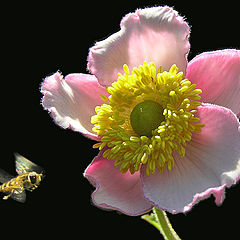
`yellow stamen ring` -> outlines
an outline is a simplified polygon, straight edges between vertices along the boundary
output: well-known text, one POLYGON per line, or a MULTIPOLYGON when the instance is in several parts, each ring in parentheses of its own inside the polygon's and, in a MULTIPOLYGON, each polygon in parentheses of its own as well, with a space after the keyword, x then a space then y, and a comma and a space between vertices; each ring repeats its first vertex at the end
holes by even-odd
POLYGON ((181 157, 184 157, 186 142, 190 141, 193 132, 199 133, 204 124, 198 123, 201 120, 195 116, 197 111, 195 108, 201 105, 199 93, 203 92, 199 89, 195 89, 196 85, 191 83, 188 79, 182 79, 183 73, 179 71, 175 64, 170 68, 169 72, 163 72, 161 66, 157 71, 154 63, 145 63, 137 68, 134 68, 131 75, 127 66, 123 65, 124 75, 120 74, 116 82, 106 89, 110 95, 108 98, 102 95, 100 96, 104 102, 101 106, 97 106, 95 110, 97 114, 92 117, 91 121, 94 126, 93 130, 101 137, 101 141, 92 147, 102 149, 106 146, 108 147, 103 154, 103 157, 114 161, 114 166, 120 166, 120 171, 124 173, 129 170, 132 174, 139 170, 142 164, 147 164, 146 171, 147 175, 154 173, 157 168, 161 172, 167 167, 170 171, 174 166, 173 152, 177 151, 181 157), (161 110, 157 110, 157 114, 163 116, 158 118, 153 116, 153 120, 155 129, 148 128, 144 136, 145 129, 141 130, 141 126, 136 121, 137 117, 132 117, 136 108, 142 104, 146 103, 155 110, 158 105, 161 110))

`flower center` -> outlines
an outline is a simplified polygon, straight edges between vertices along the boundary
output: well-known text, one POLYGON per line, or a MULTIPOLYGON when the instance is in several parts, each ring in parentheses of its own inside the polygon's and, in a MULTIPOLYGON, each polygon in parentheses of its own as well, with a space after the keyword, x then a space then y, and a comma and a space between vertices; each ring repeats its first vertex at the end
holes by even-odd
POLYGON ((183 158, 185 154, 185 146, 191 139, 193 133, 199 133, 204 124, 198 122, 201 120, 195 116, 197 112, 196 107, 201 105, 199 93, 203 92, 199 89, 195 89, 197 84, 193 84, 187 79, 182 79, 183 73, 179 71, 175 64, 170 68, 169 72, 163 71, 161 67, 157 70, 154 63, 145 63, 133 69, 131 75, 127 66, 123 65, 124 75, 120 74, 116 82, 106 89, 110 95, 108 98, 100 94, 100 96, 104 102, 102 105, 95 108, 96 114, 91 119, 91 123, 94 124, 93 130, 101 137, 101 142, 94 144, 94 148, 104 149, 103 157, 114 161, 114 166, 120 166, 120 171, 124 173, 128 171, 132 174, 140 170, 141 166, 147 164, 146 171, 147 175, 152 174, 158 169, 160 173, 166 168, 170 171, 174 166, 174 162, 173 153, 177 152, 183 158))
POLYGON ((147 100, 136 105, 132 111, 130 115, 130 119, 131 125, 133 129, 139 136, 143 136, 152 137, 152 131, 156 129, 161 123, 164 119, 163 113, 163 109, 159 103, 153 101, 147 100))

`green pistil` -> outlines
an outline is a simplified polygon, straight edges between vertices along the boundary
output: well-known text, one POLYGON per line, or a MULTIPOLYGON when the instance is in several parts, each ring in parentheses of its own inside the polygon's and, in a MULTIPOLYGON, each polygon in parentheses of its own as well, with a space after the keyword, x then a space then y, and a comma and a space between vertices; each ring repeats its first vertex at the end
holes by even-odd
POLYGON ((161 123, 165 119, 163 115, 163 109, 159 103, 153 101, 147 100, 136 105, 131 113, 130 118, 130 122, 133 129, 139 136, 144 136, 151 137, 152 135, 152 131, 156 129, 161 123))

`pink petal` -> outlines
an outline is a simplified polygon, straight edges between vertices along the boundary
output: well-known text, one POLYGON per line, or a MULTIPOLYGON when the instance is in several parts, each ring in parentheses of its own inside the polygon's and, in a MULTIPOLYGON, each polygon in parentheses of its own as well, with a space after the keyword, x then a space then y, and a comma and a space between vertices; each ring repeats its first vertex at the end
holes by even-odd
POLYGON ((62 75, 58 72, 50 76, 45 79, 42 85, 41 91, 44 95, 42 102, 44 108, 49 111, 57 124, 64 128, 71 128, 72 130, 80 132, 90 138, 96 140, 98 139, 94 132, 92 130, 93 126, 90 121, 92 115, 95 115, 95 107, 103 102, 99 96, 101 94, 108 95, 104 88, 99 85, 97 80, 95 76, 87 74, 73 74, 67 75, 65 80, 62 75))
POLYGON ((205 104, 197 108, 201 122, 205 124, 200 134, 193 134, 192 139, 186 146, 186 154, 184 158, 181 158, 175 153, 175 167, 170 171, 164 170, 162 174, 156 171, 154 175, 147 176, 145 166, 141 170, 141 177, 143 185, 144 196, 155 205, 160 208, 173 213, 184 212, 189 211, 193 205, 197 203, 199 200, 207 198, 211 194, 215 195, 217 205, 221 204, 224 199, 224 189, 236 183, 240 175, 240 123, 232 111, 226 108, 209 104, 205 104))
POLYGON ((92 195, 93 203, 98 206, 103 208, 117 210, 122 212, 128 215, 138 215, 150 210, 153 206, 143 196, 142 187, 139 175, 139 172, 132 175, 129 172, 125 173, 120 172, 119 168, 113 166, 114 161, 103 158, 102 154, 105 150, 104 148, 88 167, 85 171, 84 175, 96 188, 92 195))
POLYGON ((240 111, 240 50, 229 49, 212 52, 207 52, 199 55, 192 60, 189 64, 187 68, 187 77, 192 83, 196 83, 198 88, 202 89, 203 93, 201 95, 203 101, 208 103, 212 103, 229 108, 237 115, 240 111))
POLYGON ((123 64, 127 64, 130 70, 141 65, 145 61, 156 63, 156 67, 163 66, 164 71, 169 69, 175 63, 180 69, 181 71, 185 72, 187 62, 186 55, 188 54, 190 46, 188 41, 189 29, 188 25, 178 13, 169 7, 151 7, 153 8, 140 9, 133 13, 126 15, 121 22, 121 30, 102 41, 96 43, 90 50, 88 58, 88 67, 91 72, 96 75, 101 85, 109 85, 117 79, 119 72, 123 74, 123 64))

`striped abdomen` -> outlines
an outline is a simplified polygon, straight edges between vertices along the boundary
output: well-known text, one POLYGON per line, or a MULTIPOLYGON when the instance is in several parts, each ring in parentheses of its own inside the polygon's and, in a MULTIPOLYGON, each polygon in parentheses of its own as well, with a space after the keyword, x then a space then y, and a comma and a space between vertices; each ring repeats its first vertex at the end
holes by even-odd
POLYGON ((21 190, 22 186, 19 183, 18 179, 16 178, 12 178, 12 179, 4 183, 0 186, 0 191, 2 192, 6 192, 10 191, 14 189, 19 190, 21 190))

